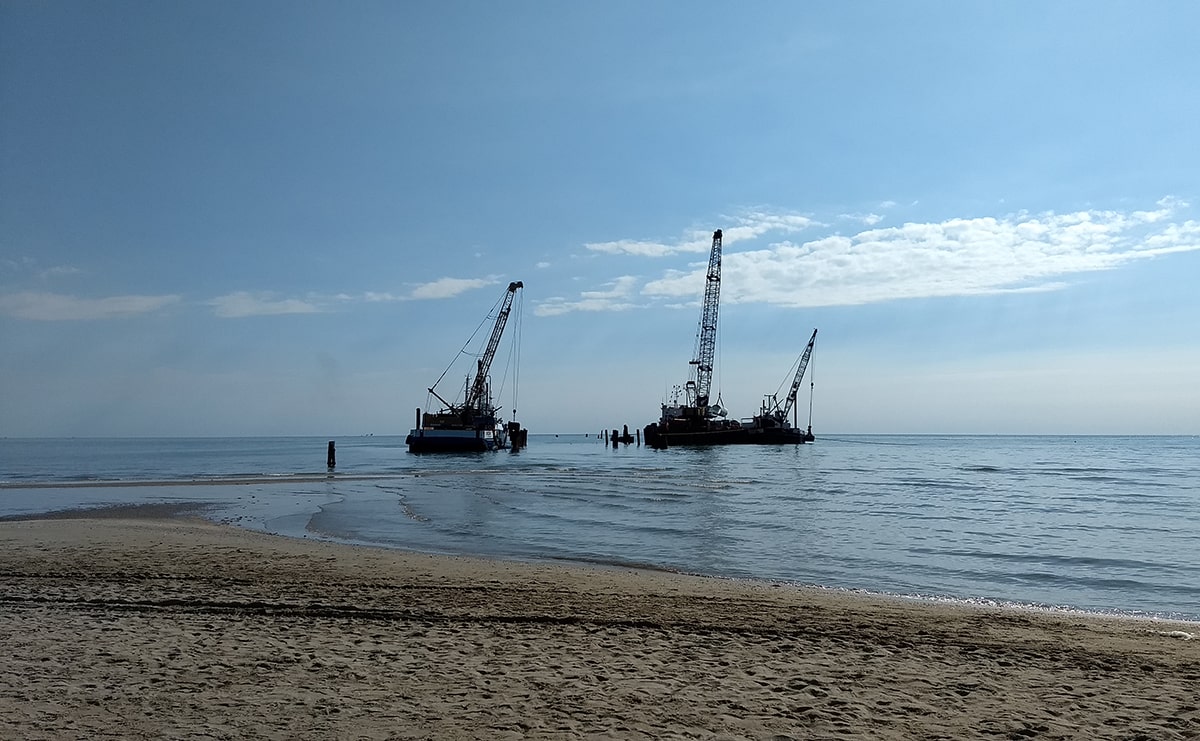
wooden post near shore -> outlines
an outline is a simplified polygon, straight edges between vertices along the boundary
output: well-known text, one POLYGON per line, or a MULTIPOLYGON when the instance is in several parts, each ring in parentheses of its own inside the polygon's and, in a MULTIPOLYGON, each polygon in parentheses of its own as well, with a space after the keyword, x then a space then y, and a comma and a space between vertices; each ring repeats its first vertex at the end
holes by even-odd
POLYGON ((630 444, 635 442, 640 447, 642 443, 641 436, 641 429, 635 430, 635 434, 631 435, 627 424, 625 424, 619 432, 616 428, 611 429, 611 433, 606 429, 597 435, 598 439, 602 437, 606 446, 611 442, 612 445, 615 449, 621 443, 630 444))
POLYGON ((330 469, 336 468, 336 464, 335 441, 330 440, 328 444, 327 457, 327 467, 330 469))

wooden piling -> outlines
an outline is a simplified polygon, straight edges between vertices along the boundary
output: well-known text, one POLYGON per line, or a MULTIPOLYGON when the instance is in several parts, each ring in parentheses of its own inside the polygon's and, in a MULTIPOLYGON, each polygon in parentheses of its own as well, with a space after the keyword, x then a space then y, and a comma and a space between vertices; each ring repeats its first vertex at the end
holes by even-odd
POLYGON ((335 441, 328 441, 327 456, 327 467, 330 469, 336 468, 336 464, 335 441))

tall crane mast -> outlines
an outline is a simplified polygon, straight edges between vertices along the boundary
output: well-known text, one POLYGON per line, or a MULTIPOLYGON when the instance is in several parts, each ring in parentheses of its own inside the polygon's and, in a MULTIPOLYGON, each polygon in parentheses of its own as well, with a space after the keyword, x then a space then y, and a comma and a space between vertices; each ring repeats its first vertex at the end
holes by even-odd
POLYGON ((706 417, 710 394, 715 351, 719 303, 722 242, 722 230, 718 229, 713 233, 702 313, 697 336, 697 354, 691 365, 695 366, 695 405, 706 417))
POLYGON ((785 420, 796 402, 798 390, 804 375, 812 353, 818 329, 814 329, 811 337, 803 353, 783 409, 778 419, 785 420))
POLYGON ((483 399, 487 398, 487 377, 509 315, 516 291, 524 286, 521 281, 510 282, 501 304, 491 336, 483 354, 478 360, 477 371, 464 405, 465 409, 473 409, 480 404, 483 399))

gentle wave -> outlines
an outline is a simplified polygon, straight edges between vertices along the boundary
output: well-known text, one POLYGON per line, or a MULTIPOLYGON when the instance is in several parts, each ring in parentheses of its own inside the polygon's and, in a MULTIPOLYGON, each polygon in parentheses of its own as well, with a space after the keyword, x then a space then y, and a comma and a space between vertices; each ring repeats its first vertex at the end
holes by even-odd
POLYGON ((408 455, 401 438, 373 437, 338 441, 338 468, 323 468, 327 440, 314 438, 105 441, 0 441, 0 515, 156 501, 201 501, 216 519, 271 532, 433 552, 590 563, 792 583, 972 603, 1057 606, 1110 614, 1200 618, 1200 570, 1193 555, 1200 530, 1200 445, 1196 438, 1085 438, 962 436, 833 436, 810 445, 776 448, 740 447, 657 451, 631 446, 610 447, 593 438, 534 436, 522 452, 453 457, 408 455))

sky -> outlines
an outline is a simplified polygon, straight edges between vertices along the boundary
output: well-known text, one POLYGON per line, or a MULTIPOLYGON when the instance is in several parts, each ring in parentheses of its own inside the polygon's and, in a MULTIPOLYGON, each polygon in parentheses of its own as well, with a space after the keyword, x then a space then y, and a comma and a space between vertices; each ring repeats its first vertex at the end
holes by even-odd
POLYGON ((492 374, 500 405, 533 433, 593 432, 654 421, 693 359, 712 230, 723 229, 721 300, 713 392, 735 418, 754 414, 766 394, 785 394, 812 329, 820 330, 797 406, 816 434, 1200 434, 1200 154, 1195 126, 1200 117, 1200 5, 1184 2, 745 2, 465 2, 0 1, 0 437, 406 434, 432 383, 446 397, 467 380, 454 363, 479 352, 509 281, 522 281, 492 374))

